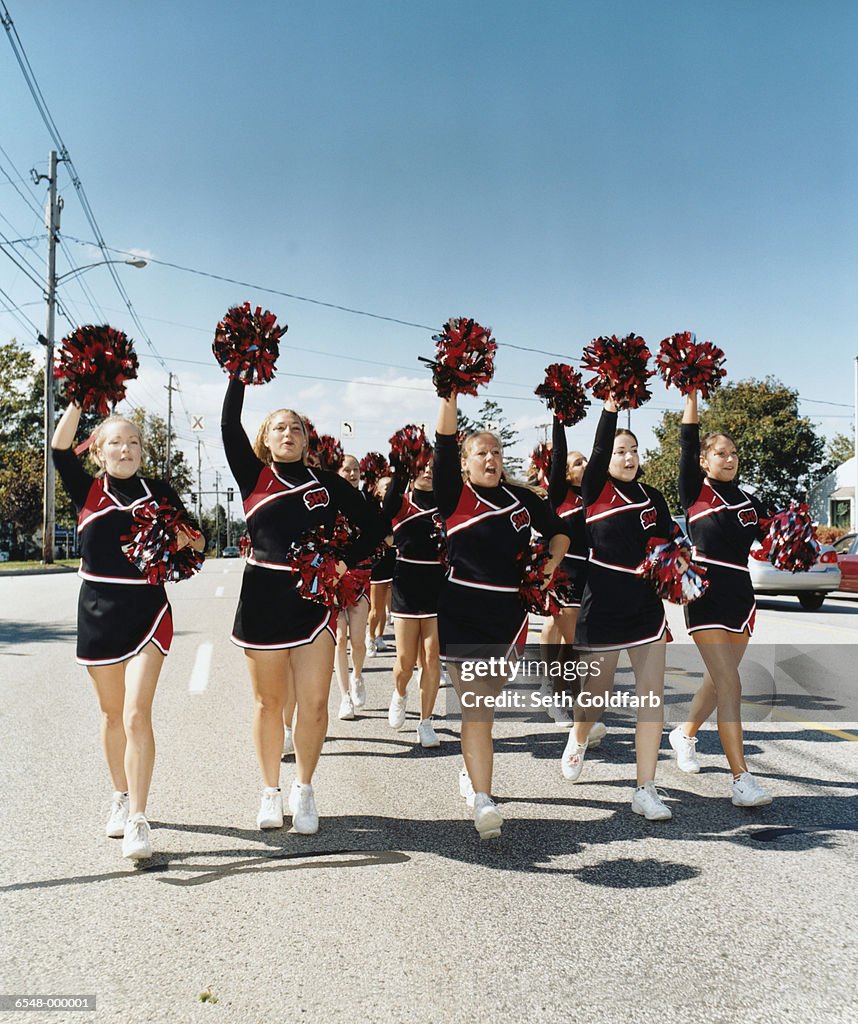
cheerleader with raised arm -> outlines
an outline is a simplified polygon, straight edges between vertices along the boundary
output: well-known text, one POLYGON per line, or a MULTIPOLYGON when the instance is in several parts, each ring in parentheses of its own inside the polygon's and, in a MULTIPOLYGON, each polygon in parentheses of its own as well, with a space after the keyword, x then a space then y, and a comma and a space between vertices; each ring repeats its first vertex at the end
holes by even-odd
MULTIPOLYGON (((370 607, 367 628, 367 656, 371 658, 388 650, 383 634, 391 606, 393 577, 396 555, 392 535, 388 535, 385 539, 384 549, 374 554, 371 564, 370 589, 370 607)), ((390 489, 392 480, 391 476, 386 475, 381 477, 369 491, 383 509, 384 500, 390 489)))

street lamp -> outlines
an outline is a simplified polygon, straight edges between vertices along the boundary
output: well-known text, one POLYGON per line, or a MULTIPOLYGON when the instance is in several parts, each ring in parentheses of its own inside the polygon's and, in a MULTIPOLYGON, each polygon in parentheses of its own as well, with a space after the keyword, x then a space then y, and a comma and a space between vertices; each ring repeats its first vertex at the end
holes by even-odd
POLYGON ((95 267, 103 266, 113 264, 122 264, 131 266, 137 268, 143 268, 148 265, 148 261, 142 258, 131 258, 123 260, 104 260, 75 268, 70 271, 55 277, 54 282, 55 286, 61 282, 95 267))

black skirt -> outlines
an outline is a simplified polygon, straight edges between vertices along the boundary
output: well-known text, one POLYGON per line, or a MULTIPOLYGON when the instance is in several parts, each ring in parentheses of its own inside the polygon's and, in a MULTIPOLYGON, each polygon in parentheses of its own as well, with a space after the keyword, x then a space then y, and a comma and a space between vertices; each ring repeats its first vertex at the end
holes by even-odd
POLYGON ((738 633, 748 630, 752 635, 755 621, 756 604, 750 574, 746 572, 706 563, 707 577, 710 585, 701 597, 685 606, 685 620, 689 632, 706 628, 721 629, 738 633))
POLYGON ((588 564, 585 559, 573 558, 567 555, 562 561, 561 567, 571 581, 568 591, 568 596, 558 596, 558 603, 563 607, 579 608, 581 604, 586 581, 588 564))
POLYGON ((400 559, 396 563, 393 580, 392 603, 392 613, 393 617, 412 618, 429 618, 437 615, 439 594, 444 580, 444 568, 439 564, 424 564, 405 562, 400 559))
POLYGON ((373 559, 370 579, 371 583, 387 583, 392 581, 394 574, 394 568, 396 560, 396 549, 389 546, 380 559, 373 559))
POLYGON ((294 575, 288 572, 268 569, 248 563, 245 567, 231 640, 242 648, 266 650, 285 649, 311 643, 326 629, 335 640, 336 614, 322 604, 304 599, 296 592, 294 575))
POLYGON ((518 593, 485 590, 459 585, 444 579, 438 602, 438 629, 441 654, 449 661, 475 660, 510 656, 514 650, 522 651, 527 638, 528 614, 518 593))
POLYGON ((635 574, 608 569, 592 562, 588 566, 587 578, 576 628, 576 646, 586 649, 623 649, 652 642, 659 639, 666 633, 668 641, 672 639, 669 631, 662 601, 648 583, 635 574))
POLYGON ((106 665, 120 663, 138 654, 149 642, 153 642, 165 655, 169 652, 173 633, 171 609, 163 585, 108 584, 83 580, 79 595, 77 625, 78 625, 76 655, 78 663, 85 665, 106 665))

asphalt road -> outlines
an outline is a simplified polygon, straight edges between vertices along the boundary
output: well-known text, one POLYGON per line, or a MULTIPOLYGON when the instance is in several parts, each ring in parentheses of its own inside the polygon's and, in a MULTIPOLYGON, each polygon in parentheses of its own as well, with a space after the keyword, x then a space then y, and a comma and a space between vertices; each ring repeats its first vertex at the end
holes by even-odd
MULTIPOLYGON (((367 663, 368 703, 358 721, 339 723, 332 693, 331 725, 314 787, 323 824, 315 837, 255 830, 260 785, 250 738, 251 700, 242 653, 227 641, 243 568, 238 561, 212 561, 198 578, 170 589, 177 633, 155 700, 158 758, 149 806, 156 855, 145 869, 131 867, 102 832, 111 790, 99 749, 97 707, 84 671, 73 663, 77 579, 73 575, 0 578, 0 711, 3 717, 0 906, 0 994, 97 995, 96 1013, 31 1012, 26 1020, 402 1022, 533 1021, 847 1024, 858 1021, 856 912, 858 908, 858 735, 846 719, 849 695, 802 677, 803 701, 769 701, 747 728, 748 761, 777 798, 770 807, 744 811, 730 805, 729 780, 713 727, 701 734, 701 774, 682 775, 664 749, 658 777, 675 815, 670 823, 649 823, 629 811, 634 764, 630 721, 608 715, 609 734, 575 786, 561 778, 558 762, 567 733, 543 717, 503 718, 496 727, 495 793, 506 819, 501 840, 480 843, 458 794, 457 723, 439 718, 440 750, 415 747, 415 692, 406 731, 394 733, 387 725, 391 655, 367 663), (205 644, 212 644, 210 671, 202 671, 205 644)), ((793 598, 762 601, 754 646, 816 652, 823 645, 858 651, 858 598, 831 599, 816 613, 804 612, 793 598)), ((676 723, 700 673, 673 608, 676 633, 667 717, 676 723)), ((294 768, 287 760, 281 778, 289 786, 294 768)))

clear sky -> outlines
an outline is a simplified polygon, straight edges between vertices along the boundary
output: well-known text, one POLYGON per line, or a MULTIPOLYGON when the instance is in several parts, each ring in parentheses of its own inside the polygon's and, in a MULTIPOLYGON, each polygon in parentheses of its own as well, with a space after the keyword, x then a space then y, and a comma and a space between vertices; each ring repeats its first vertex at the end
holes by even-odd
MULTIPOLYGON (((802 410, 827 434, 850 431, 854 357, 858 352, 858 201, 855 190, 858 8, 852 1, 740 0, 553 0, 444 0, 299 2, 194 0, 140 4, 5 1, 108 245, 224 277, 436 328, 452 315, 469 315, 492 327, 501 346, 491 395, 522 434, 521 455, 532 448, 549 416, 532 393, 553 357, 505 347, 514 344, 577 358, 593 336, 637 331, 656 349, 661 337, 688 328, 724 347, 731 379, 773 374, 802 393, 802 410)), ((264 305, 289 325, 275 382, 247 393, 245 423, 253 430, 267 409, 289 404, 309 414, 321 430, 337 434, 344 419, 356 426, 350 450, 385 449, 388 436, 407 421, 434 423, 436 400, 417 355, 432 355, 431 332, 155 265, 118 270, 154 348, 181 385, 173 404, 181 446, 192 448, 187 414, 205 415, 204 486, 225 463, 217 426, 226 378, 210 356, 213 327, 229 305, 245 300, 264 305)), ((12 248, 42 275, 46 247, 39 209, 47 190, 28 181, 30 166, 44 172, 51 143, 4 32, 0 44, 0 230, 7 240, 41 236, 12 248)), ((127 314, 106 269, 96 269, 60 287, 73 321, 111 323, 134 336, 144 369, 128 393, 131 402, 165 414, 167 373, 127 314)), ((63 234, 76 266, 99 259, 98 250, 71 240, 93 238, 66 170, 62 168, 63 234)), ((41 330, 45 324, 40 289, 0 253, 0 288, 41 330)), ((656 384, 653 402, 631 418, 645 448, 663 408, 679 408, 678 396, 656 384)), ((32 326, 2 311, 0 337, 34 344, 32 326)), ((589 451, 595 416, 569 431, 569 445, 589 451)), ((480 401, 463 399, 464 411, 474 413, 480 401)), ((59 273, 72 266, 62 252, 59 273)))

